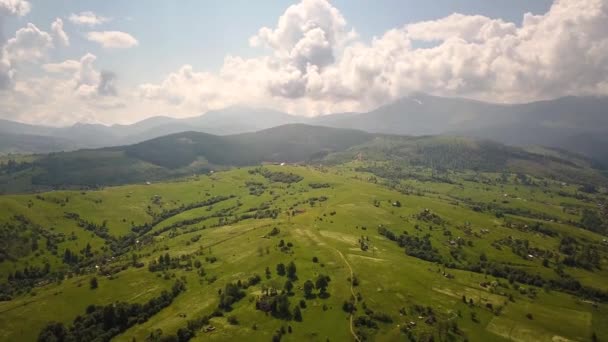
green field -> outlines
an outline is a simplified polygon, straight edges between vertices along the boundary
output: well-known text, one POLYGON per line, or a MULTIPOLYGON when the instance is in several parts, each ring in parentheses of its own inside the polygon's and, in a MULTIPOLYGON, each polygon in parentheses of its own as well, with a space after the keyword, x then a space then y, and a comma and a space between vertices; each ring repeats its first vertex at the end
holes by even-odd
POLYGON ((523 181, 514 174, 465 171, 450 171, 439 180, 423 180, 430 171, 421 167, 402 171, 418 177, 384 178, 377 172, 378 164, 364 161, 330 166, 270 166, 235 169, 168 182, 114 187, 85 191, 60 191, 0 197, 3 252, 0 272, 5 300, 0 303, 0 341, 36 341, 41 330, 51 321, 61 322, 67 329, 92 304, 105 306, 117 302, 146 303, 181 279, 186 288, 168 305, 143 321, 130 324, 112 338, 117 341, 170 340, 188 330, 190 340, 232 340, 269 341, 281 334, 283 341, 409 340, 530 341, 583 341, 608 339, 608 310, 603 303, 608 297, 607 248, 602 236, 580 222, 584 211, 601 212, 597 205, 606 199, 605 195, 580 193, 578 186, 547 178, 531 177, 523 181), (243 296, 226 308, 217 308, 226 284, 246 281, 257 273, 261 279, 257 284, 240 287, 243 296), (296 264, 292 293, 282 296, 287 277, 277 274, 277 263, 296 264), (315 281, 322 274, 331 278, 324 296, 317 287, 307 299, 303 290, 306 280, 315 281), (288 309, 279 312, 256 309, 256 303, 279 298, 287 298, 288 309), (42 268, 48 262, 49 272, 15 281, 15 272, 31 267, 42 268), (151 266, 168 253, 172 262, 153 272, 151 266), (586 253, 595 253, 597 259, 591 266, 583 264, 586 253), (513 273, 505 277, 492 271, 507 266, 513 273), (187 322, 203 317, 210 318, 198 327, 187 322), (295 319, 295 310, 302 300, 301 321, 295 319), (570 288, 559 280, 575 281, 579 286, 570 288), (573 252, 563 245, 566 238, 572 240, 573 252), (66 260, 66 248, 79 260, 66 260), (575 265, 563 263, 574 252, 575 265), (98 278, 98 287, 92 290, 89 280, 98 278), (401 236, 391 242, 385 231, 401 236), (287 174, 301 175, 284 182, 287 174), (77 220, 65 213, 79 214, 77 220))

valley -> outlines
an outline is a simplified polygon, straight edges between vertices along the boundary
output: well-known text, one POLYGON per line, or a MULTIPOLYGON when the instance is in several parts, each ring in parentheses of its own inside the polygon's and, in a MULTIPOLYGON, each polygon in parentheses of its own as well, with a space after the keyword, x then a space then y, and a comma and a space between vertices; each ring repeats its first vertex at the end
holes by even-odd
POLYGON ((321 0, 254 1, 88 1, 0 0, 0 342, 307 342, 608 342, 608 0, 464 1, 349 1, 321 0))
POLYGON ((467 170, 445 171, 442 177, 432 176, 430 168, 402 166, 399 170, 376 161, 356 160, 334 165, 272 165, 238 168, 164 182, 108 187, 97 190, 56 191, 27 195, 0 196, 3 239, 2 290, 4 301, 0 303, 2 340, 34 340, 45 334, 107 333, 116 341, 174 340, 383 340, 410 339, 423 341, 433 338, 457 340, 576 341, 608 337, 604 301, 608 300, 605 231, 600 216, 607 200, 605 192, 585 192, 577 185, 541 177, 467 170), (134 320, 121 316, 89 326, 86 320, 74 325, 74 320, 94 312, 90 305, 107 306, 144 304, 178 285, 184 287, 167 306, 134 320), (46 326, 52 321, 62 323, 62 329, 46 326))

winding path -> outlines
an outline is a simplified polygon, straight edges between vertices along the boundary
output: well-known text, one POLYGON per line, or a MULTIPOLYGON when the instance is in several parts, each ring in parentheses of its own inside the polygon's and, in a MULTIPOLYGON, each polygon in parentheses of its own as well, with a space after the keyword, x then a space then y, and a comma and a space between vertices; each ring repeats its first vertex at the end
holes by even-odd
MULTIPOLYGON (((352 295, 354 299, 355 305, 357 305, 357 298, 354 292, 353 285, 353 280, 354 274, 351 266, 347 260, 344 256, 342 252, 335 248, 333 248, 340 256, 349 269, 350 273, 350 290, 352 295)), ((350 331, 354 338, 356 342, 361 342, 359 338, 355 332, 353 326, 353 313, 351 313, 350 316, 350 331)))

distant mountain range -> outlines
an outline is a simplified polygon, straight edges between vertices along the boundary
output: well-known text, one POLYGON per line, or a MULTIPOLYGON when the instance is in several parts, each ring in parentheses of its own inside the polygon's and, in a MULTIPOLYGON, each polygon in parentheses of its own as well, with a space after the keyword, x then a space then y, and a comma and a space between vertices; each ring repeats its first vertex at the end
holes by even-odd
POLYGON ((23 124, 0 119, 0 153, 25 152, 41 153, 132 144, 170 134, 188 131, 203 132, 216 135, 223 135, 253 132, 282 125, 296 123, 362 130, 367 132, 406 135, 458 135, 488 139, 516 146, 538 145, 558 148, 582 154, 608 166, 608 97, 564 97, 559 99, 521 104, 495 104, 459 98, 449 98, 433 96, 426 94, 414 94, 366 113, 341 113, 312 118, 299 117, 272 110, 235 107, 209 112, 200 116, 183 119, 164 117, 154 117, 129 125, 118 125, 78 124, 69 127, 59 128, 23 124))
POLYGON ((606 177, 591 164, 587 158, 550 149, 537 148, 533 150, 510 146, 486 140, 465 137, 435 136, 415 137, 369 133, 363 131, 302 124, 288 124, 256 132, 221 136, 192 131, 172 134, 130 145, 54 153, 36 156, 32 161, 0 167, 0 193, 21 192, 67 188, 94 187, 152 181, 204 173, 231 167, 258 165, 267 162, 339 164, 356 160, 360 157, 367 161, 383 163, 389 161, 402 165, 412 165, 432 168, 440 173, 465 170, 522 173, 580 183, 608 184, 606 177))

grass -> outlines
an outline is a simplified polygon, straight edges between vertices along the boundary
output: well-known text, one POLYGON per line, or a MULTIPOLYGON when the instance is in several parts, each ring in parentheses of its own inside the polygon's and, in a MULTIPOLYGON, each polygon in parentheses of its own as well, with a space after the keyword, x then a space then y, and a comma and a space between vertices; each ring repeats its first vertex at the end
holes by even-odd
MULTIPOLYGON (((587 340, 593 331, 602 339, 608 338, 606 309, 564 293, 539 289, 535 299, 520 293, 505 280, 461 270, 448 270, 454 277, 446 277, 442 266, 409 256, 395 243, 378 234, 377 227, 381 224, 399 233, 405 231, 414 236, 430 235, 431 242, 441 255, 449 258, 451 247, 441 228, 416 219, 415 215, 428 208, 445 220, 447 229, 472 241, 474 246, 462 248, 465 258, 477 261, 483 251, 492 262, 515 264, 549 279, 557 277, 553 270, 543 267, 540 259, 526 260, 512 253, 509 248, 495 249, 491 242, 512 236, 528 240, 533 247, 556 251, 561 237, 566 235, 600 244, 602 236, 573 226, 567 221, 578 220, 578 214, 563 212, 563 204, 587 208, 593 204, 557 193, 573 189, 554 182, 538 186, 515 184, 489 184, 469 180, 470 174, 452 174, 455 184, 401 180, 415 191, 403 194, 379 183, 368 181, 369 174, 354 171, 353 163, 336 167, 320 168, 301 166, 267 166, 270 170, 300 174, 305 180, 293 184, 273 183, 245 168, 168 182, 110 187, 95 191, 59 191, 41 194, 42 200, 33 195, 0 196, 0 222, 9 222, 19 213, 44 227, 68 235, 74 232, 77 239, 60 243, 58 257, 45 250, 16 260, 0 262, 0 275, 4 278, 16 269, 49 260, 53 269, 62 268, 61 253, 65 248, 80 250, 88 243, 92 244, 97 264, 126 265, 134 254, 147 265, 167 252, 172 256, 195 255, 206 272, 205 277, 182 269, 153 273, 146 268, 129 267, 110 278, 99 275, 99 289, 91 290, 87 282, 95 273, 90 270, 57 283, 34 288, 31 293, 0 303, 0 341, 33 340, 48 321, 55 320, 68 324, 90 304, 108 304, 115 301, 144 302, 171 286, 175 278, 185 277, 187 291, 145 323, 135 325, 117 337, 117 341, 142 341, 159 328, 165 337, 186 326, 187 320, 214 312, 219 302, 218 292, 226 283, 246 279, 254 274, 262 276, 263 282, 247 289, 247 295, 227 314, 236 316, 240 324, 231 326, 225 316, 211 319, 215 330, 207 333, 200 331, 193 340, 234 340, 269 341, 278 328, 291 326, 292 332, 285 335, 284 340, 352 340, 348 314, 341 310, 343 302, 350 299, 349 266, 360 281, 353 291, 362 294, 354 317, 364 314, 363 303, 372 310, 389 314, 393 323, 378 323, 378 329, 363 329, 369 338, 381 341, 404 339, 401 327, 415 321, 414 334, 438 333, 438 325, 429 325, 410 309, 414 305, 431 306, 446 322, 455 321, 469 340, 549 341, 558 337, 573 340, 587 340), (150 243, 133 246, 130 252, 111 260, 103 240, 64 218, 64 212, 75 212, 88 221, 100 223, 106 220, 111 235, 119 237, 129 233, 131 226, 153 221, 150 214, 196 202, 218 195, 233 195, 237 197, 211 206, 184 211, 159 223, 147 236, 173 223, 234 207, 229 217, 236 217, 265 202, 281 211, 277 218, 249 219, 215 227, 219 219, 214 218, 156 235, 150 243), (287 279, 276 274, 275 265, 294 261, 298 275, 290 302, 292 309, 303 297, 302 284, 324 273, 330 276, 329 298, 307 299, 302 322, 280 320, 255 309, 255 301, 265 286, 281 288, 287 279), (491 211, 473 211, 468 203, 494 203, 502 209, 525 209, 529 212, 554 216, 559 222, 539 221, 561 234, 557 238, 506 227, 504 219, 517 219, 532 223, 539 219, 513 214, 498 219, 491 211), (267 188, 260 196, 250 194, 245 181, 263 182, 267 188), (479 284, 493 281, 505 284, 492 292, 479 284), (290 253, 285 253, 277 247, 280 240, 293 243, 290 253), (504 308, 498 316, 486 309, 487 302, 504 308), (312 189, 308 183, 330 183, 330 188, 312 189), (369 250, 362 251, 358 239, 369 238, 369 250), (310 197, 328 196, 326 201, 309 204, 310 197), (462 302, 462 295, 475 300, 474 307, 462 302), (467 236, 463 227, 468 227, 480 236, 467 236), (275 226, 281 231, 277 236, 266 236, 275 226), (218 258, 213 264, 204 260, 209 255, 218 258), (265 276, 265 267, 273 271, 269 280, 265 276), (401 208, 391 205, 396 199, 402 203, 401 208), (471 321, 471 312, 475 313, 478 322, 471 321), (504 203, 504 193, 509 194, 508 203, 504 203)), ((567 272, 586 285, 606 288, 606 271, 566 268, 567 272)), ((491 180, 495 175, 487 173, 480 175, 491 180)))

